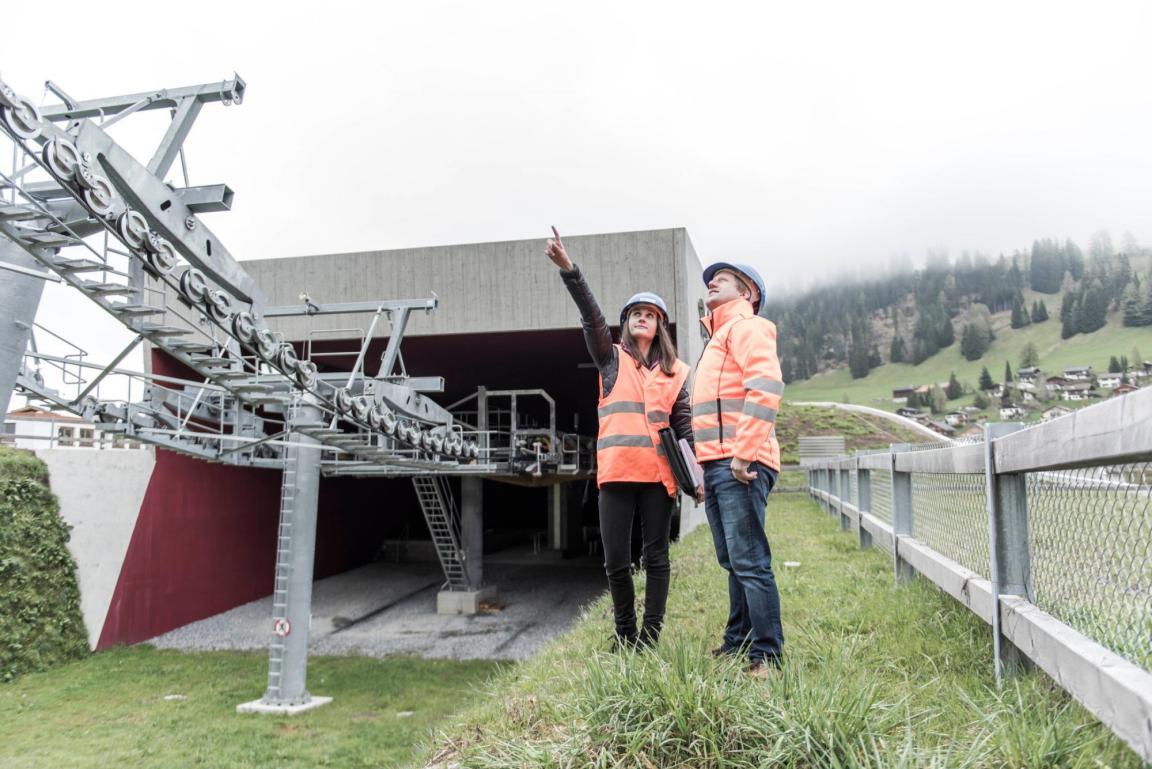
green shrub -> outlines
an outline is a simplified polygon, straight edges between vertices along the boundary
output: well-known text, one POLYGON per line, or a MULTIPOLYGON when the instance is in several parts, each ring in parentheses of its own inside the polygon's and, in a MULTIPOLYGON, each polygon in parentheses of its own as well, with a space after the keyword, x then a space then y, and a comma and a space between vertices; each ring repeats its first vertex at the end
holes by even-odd
POLYGON ((29 452, 0 451, 0 681, 9 681, 22 674, 46 669, 86 655, 88 651, 87 636, 80 610, 80 595, 75 573, 75 564, 67 546, 69 531, 60 516, 57 500, 47 487, 47 468, 29 452))

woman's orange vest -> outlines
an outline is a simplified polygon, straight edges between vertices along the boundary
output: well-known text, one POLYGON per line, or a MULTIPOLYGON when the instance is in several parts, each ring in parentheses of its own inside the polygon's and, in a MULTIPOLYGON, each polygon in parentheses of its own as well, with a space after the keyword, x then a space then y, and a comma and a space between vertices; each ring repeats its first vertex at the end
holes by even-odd
POLYGON ((619 361, 616 381, 608 396, 603 396, 603 379, 600 380, 601 397, 598 405, 599 425, 597 448, 597 482, 599 487, 608 482, 640 482, 663 483, 671 497, 676 495, 677 487, 670 465, 661 448, 658 430, 669 426, 671 410, 687 379, 690 369, 683 361, 676 360, 672 376, 665 375, 658 367, 654 369, 636 365, 635 359, 619 345, 614 345, 619 361))

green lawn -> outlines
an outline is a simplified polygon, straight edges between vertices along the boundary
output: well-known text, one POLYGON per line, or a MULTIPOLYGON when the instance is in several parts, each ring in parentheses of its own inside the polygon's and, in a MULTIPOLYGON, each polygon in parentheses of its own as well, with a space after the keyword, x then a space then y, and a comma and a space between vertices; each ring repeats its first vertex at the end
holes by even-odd
MULTIPOLYGON (((859 550, 855 541, 803 494, 774 494, 769 504, 769 529, 782 594, 788 657, 783 673, 768 681, 751 680, 735 661, 713 661, 707 650, 717 645, 727 609, 725 577, 715 563, 708 531, 699 529, 675 547, 667 632, 656 652, 608 653, 611 624, 607 599, 594 604, 573 631, 549 645, 537 658, 494 679, 485 700, 443 733, 426 758, 435 767, 691 767, 695 769, 777 767, 1139 767, 1137 757, 1042 674, 1030 673, 997 692, 992 675, 990 630, 970 612, 923 580, 894 590, 890 555, 859 550)), ((781 487, 793 487, 797 479, 788 475, 781 487)))
MULTIPOLYGON (((1040 368, 1051 375, 1060 374, 1066 366, 1091 365, 1098 372, 1107 372, 1110 357, 1131 356, 1133 348, 1138 348, 1146 359, 1152 354, 1152 331, 1148 328, 1127 328, 1122 326, 1120 313, 1113 314, 1105 328, 1091 335, 1078 335, 1066 340, 1060 339, 1059 298, 1044 297, 1052 317, 1046 322, 1014 330, 1007 327, 1007 313, 995 315, 997 337, 982 359, 970 363, 961 356, 958 331, 957 342, 917 366, 909 364, 887 364, 875 369, 862 379, 853 380, 847 368, 819 375, 807 380, 790 383, 787 388, 787 399, 798 401, 844 401, 892 410, 901 405, 892 403, 891 391, 897 387, 947 382, 952 371, 964 385, 974 390, 982 367, 987 366, 995 382, 1002 382, 1005 362, 1009 362, 1014 373, 1018 368, 1022 351, 1029 342, 1035 344, 1040 356, 1040 368)), ((971 395, 951 403, 958 405, 971 403, 971 395)), ((1043 295, 1028 295, 1029 307, 1032 299, 1043 295)))
POLYGON ((309 691, 336 698, 330 705, 291 718, 235 713, 235 705, 260 697, 266 685, 267 653, 184 653, 139 646, 98 653, 84 660, 0 686, 0 765, 5 769, 107 767, 341 767, 392 767, 411 762, 418 744, 448 716, 475 701, 480 684, 502 666, 496 663, 429 661, 407 658, 388 659, 312 657, 309 668, 309 691), (187 699, 168 701, 166 695, 183 695, 187 699))

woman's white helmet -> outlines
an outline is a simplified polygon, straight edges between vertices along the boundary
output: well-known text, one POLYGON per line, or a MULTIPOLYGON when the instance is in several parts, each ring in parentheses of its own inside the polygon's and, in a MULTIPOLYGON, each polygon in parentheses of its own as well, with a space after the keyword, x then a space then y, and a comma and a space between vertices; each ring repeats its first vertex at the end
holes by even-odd
POLYGON ((620 324, 624 325, 626 321, 629 310, 634 306, 644 304, 656 307, 661 313, 663 322, 667 324, 669 320, 667 308, 662 298, 656 294, 651 292, 641 292, 633 295, 626 303, 622 309, 620 315, 620 324))

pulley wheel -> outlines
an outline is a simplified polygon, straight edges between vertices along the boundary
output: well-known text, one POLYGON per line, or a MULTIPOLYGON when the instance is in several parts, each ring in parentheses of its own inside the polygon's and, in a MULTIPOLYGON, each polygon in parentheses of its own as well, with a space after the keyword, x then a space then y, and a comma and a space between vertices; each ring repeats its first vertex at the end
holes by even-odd
POLYGON ((279 348, 279 344, 272 332, 267 327, 256 331, 256 351, 259 357, 271 364, 274 360, 279 348))
POLYGON ((51 174, 62 181, 71 181, 75 179, 76 172, 81 163, 80 151, 72 143, 64 139, 57 138, 48 142, 43 149, 42 157, 51 174))
POLYGON ((349 414, 352 408, 352 396, 348 389, 342 388, 335 391, 335 405, 340 414, 345 415, 349 414))
POLYGON ((286 371, 294 371, 299 362, 299 358, 293 346, 289 343, 285 342, 280 347, 278 358, 279 366, 286 371))
POLYGON ((0 109, 0 113, 6 126, 15 134, 22 139, 33 139, 40 135, 42 119, 40 112, 34 103, 22 96, 14 95, 11 99, 12 106, 0 109))
POLYGON ((178 259, 176 252, 171 243, 162 238, 158 238, 158 244, 155 252, 149 253, 148 258, 148 262, 155 272, 162 275, 170 273, 172 269, 176 266, 178 259))
POLYGON ((371 405, 365 397, 361 396, 355 396, 352 402, 352 415, 355 420, 367 423, 369 413, 371 410, 371 405))
POLYGON ((383 415, 382 407, 379 403, 368 410, 367 418, 367 422, 370 428, 377 431, 381 430, 383 415))
POLYGON ((299 361, 294 372, 297 383, 304 389, 310 389, 315 385, 317 369, 316 364, 311 361, 299 361))
POLYGON ((84 190, 83 195, 85 201, 89 208, 99 217, 107 217, 113 210, 117 196, 109 181, 104 177, 97 174, 91 174, 91 187, 84 190))
POLYGON ((244 311, 240 311, 233 317, 232 326, 232 331, 236 338, 243 344, 249 346, 255 341, 256 333, 255 321, 251 313, 244 311))
MULTIPOLYGON (((117 218, 117 229, 121 238, 130 249, 137 250, 142 249, 149 234, 148 224, 142 214, 132 209, 127 209, 117 218)), ((72 151, 76 151, 73 146, 72 151)))
MULTIPOLYGON (((219 290, 213 290, 208 293, 206 300, 206 305, 213 318, 222 324, 227 324, 232 314, 232 300, 230 296, 224 292, 219 290)), ((291 368, 294 366, 286 366, 286 368, 291 368)))
POLYGON ((383 406, 381 422, 381 426, 384 432, 389 436, 393 436, 396 434, 398 421, 395 413, 383 406))
POLYGON ((190 268, 182 274, 180 281, 180 289, 186 301, 193 306, 198 306, 202 304, 207 296, 208 286, 205 276, 197 268, 190 268))

